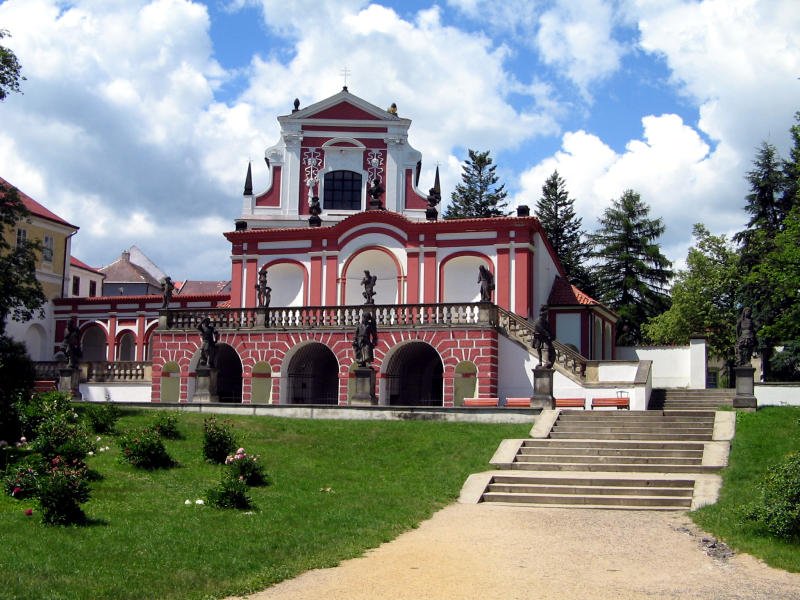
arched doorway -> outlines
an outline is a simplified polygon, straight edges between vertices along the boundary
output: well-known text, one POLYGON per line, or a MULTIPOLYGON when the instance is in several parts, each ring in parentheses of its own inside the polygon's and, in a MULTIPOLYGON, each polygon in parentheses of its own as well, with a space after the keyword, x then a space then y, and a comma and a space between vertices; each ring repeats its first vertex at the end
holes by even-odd
POLYGON ((339 367, 336 357, 328 347, 320 343, 311 343, 299 348, 290 360, 287 371, 286 392, 287 402, 291 404, 323 404, 334 405, 338 404, 339 379, 338 374, 339 367))
POLYGON ((107 342, 105 330, 98 325, 90 325, 84 330, 81 342, 83 356, 83 360, 89 362, 98 362, 107 360, 107 342))
POLYGON ((117 338, 117 361, 134 361, 135 359, 136 342, 135 335, 130 331, 125 331, 117 338))
POLYGON ((251 404, 270 404, 272 401, 272 371, 270 365, 265 362, 258 362, 253 366, 251 378, 251 404))
POLYGON ((226 344, 217 344, 216 365, 218 370, 217 381, 217 393, 219 402, 236 403, 242 403, 242 363, 236 351, 230 346, 226 344))
POLYGON ((443 364, 437 351, 431 346, 424 342, 410 342, 397 349, 389 360, 384 377, 386 381, 385 393, 388 400, 388 404, 398 406, 441 406, 443 401, 443 364))
POLYGON ((47 336, 43 327, 39 324, 32 324, 27 330, 25 334, 24 342, 30 358, 35 361, 46 361, 52 359, 52 350, 48 354, 47 341, 47 336))
POLYGON ((174 362, 167 362, 162 369, 160 383, 160 401, 164 403, 177 403, 180 399, 180 368, 178 364, 174 362))

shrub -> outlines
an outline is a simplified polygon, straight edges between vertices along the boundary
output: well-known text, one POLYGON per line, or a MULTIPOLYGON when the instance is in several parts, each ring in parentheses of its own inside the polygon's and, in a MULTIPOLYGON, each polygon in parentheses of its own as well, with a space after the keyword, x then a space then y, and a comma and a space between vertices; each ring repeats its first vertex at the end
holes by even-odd
POLYGON ((96 433, 113 433, 121 414, 120 408, 111 402, 103 402, 89 405, 85 407, 83 414, 89 424, 90 428, 96 433))
POLYGON ((214 416, 204 420, 204 432, 203 453, 205 458, 209 461, 219 464, 224 463, 228 455, 232 454, 236 448, 236 441, 229 423, 218 423, 214 416))
POLYGON ((60 414, 73 413, 70 394, 55 391, 35 394, 21 398, 14 404, 19 419, 23 434, 30 439, 34 438, 41 423, 54 415, 60 414))
POLYGON ((35 376, 34 366, 28 355, 24 344, 15 341, 5 335, 0 335, 0 440, 16 439, 21 432, 16 405, 20 398, 29 398, 33 388, 35 376))
POLYGON ((232 477, 229 473, 225 473, 217 487, 209 489, 206 494, 209 505, 219 508, 228 509, 237 509, 244 510, 253 508, 252 501, 248 494, 249 489, 246 483, 241 479, 237 477, 232 477))
POLYGON ((800 538, 800 452, 795 452, 786 456, 783 461, 770 468, 762 480, 760 485, 762 496, 759 501, 750 506, 747 516, 761 525, 770 533, 775 536, 787 539, 800 538))
POLYGON ((90 494, 90 488, 88 483, 86 467, 81 461, 74 461, 68 462, 57 456, 49 462, 47 467, 38 477, 36 496, 42 512, 42 519, 44 523, 52 525, 62 525, 79 523, 85 521, 85 514, 79 505, 89 500, 90 494))
POLYGON ((125 461, 136 467, 146 469, 169 468, 177 464, 168 453, 159 434, 151 428, 146 428, 141 430, 124 433, 119 439, 119 444, 122 452, 120 460, 125 461))
POLYGON ((94 443, 85 425, 77 419, 77 413, 70 411, 56 413, 49 416, 38 425, 32 445, 32 449, 40 453, 45 460, 50 460, 57 456, 68 462, 84 460, 89 452, 95 449, 94 443))
POLYGON ((3 487, 7 494, 17 499, 35 497, 37 489, 38 473, 40 466, 33 460, 28 460, 9 467, 3 480, 3 487))
POLYGON ((226 458, 225 463, 228 467, 231 476, 241 480, 249 486, 259 486, 268 484, 268 478, 264 472, 262 464, 258 462, 258 456, 245 454, 244 448, 239 448, 235 455, 230 455, 226 458))
POLYGON ((182 435, 178 429, 178 418, 175 414, 167 412, 157 412, 152 428, 163 438, 168 439, 181 439, 182 435))

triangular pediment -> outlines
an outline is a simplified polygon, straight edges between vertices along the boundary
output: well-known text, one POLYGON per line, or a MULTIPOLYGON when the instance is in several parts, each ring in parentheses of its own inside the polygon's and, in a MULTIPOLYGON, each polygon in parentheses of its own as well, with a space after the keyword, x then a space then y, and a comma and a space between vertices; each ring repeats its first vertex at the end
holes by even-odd
POLYGON ((343 90, 337 94, 295 112, 282 118, 293 120, 352 120, 391 121, 400 120, 397 116, 346 91, 343 90))

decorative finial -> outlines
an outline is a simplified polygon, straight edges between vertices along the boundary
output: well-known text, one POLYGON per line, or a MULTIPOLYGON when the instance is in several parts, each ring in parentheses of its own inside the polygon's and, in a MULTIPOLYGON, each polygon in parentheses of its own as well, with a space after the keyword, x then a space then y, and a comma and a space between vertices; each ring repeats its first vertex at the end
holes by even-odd
POLYGON ((299 109, 300 102, 298 98, 295 98, 293 104, 293 113, 298 111, 299 109))
POLYGON ((243 195, 246 196, 253 196, 252 177, 251 166, 251 162, 248 162, 248 166, 246 176, 243 195))
POLYGON ((393 102, 387 110, 387 112, 391 114, 396 116, 397 114, 397 107, 396 103, 393 102))
POLYGON ((347 82, 347 78, 351 73, 351 72, 347 66, 346 66, 340 70, 340 74, 343 76, 344 80, 344 84, 342 90, 343 91, 347 92, 348 90, 347 82))

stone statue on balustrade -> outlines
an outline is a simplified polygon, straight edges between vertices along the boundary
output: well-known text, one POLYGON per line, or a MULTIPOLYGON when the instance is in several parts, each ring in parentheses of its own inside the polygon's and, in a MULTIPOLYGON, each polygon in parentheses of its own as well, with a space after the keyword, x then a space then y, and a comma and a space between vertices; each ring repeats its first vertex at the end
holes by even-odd
POLYGON ((737 321, 736 328, 737 339, 736 350, 736 366, 749 366, 751 363, 751 358, 756 347, 756 331, 750 307, 745 307, 737 321))
POLYGON ((362 316, 361 321, 356 329, 352 345, 354 349, 355 359, 359 367, 366 367, 372 363, 374 359, 374 349, 378 343, 378 339, 376 323, 373 315, 366 311, 362 316))
POLYGON ((82 356, 82 350, 80 342, 80 334, 75 317, 68 322, 67 328, 61 349, 67 360, 69 368, 78 369, 82 356))
POLYGON ((169 276, 165 276, 161 283, 162 297, 162 302, 161 309, 167 309, 172 299, 173 293, 175 289, 174 283, 169 276))
POLYGON ((492 293, 495 289, 494 276, 484 265, 479 265, 479 273, 478 282, 480 285, 480 294, 481 302, 492 302, 492 293))
POLYGON ((257 294, 257 306, 260 308, 268 308, 271 301, 271 288, 267 284, 267 270, 265 268, 259 272, 258 281, 255 285, 255 287, 257 294))
POLYGON ((219 333, 209 317, 205 317, 201 321, 197 328, 200 333, 202 342, 199 366, 212 368, 216 366, 217 345, 219 338, 219 333))
POLYGON ((362 295, 365 299, 365 304, 373 306, 375 293, 374 289, 377 281, 377 276, 371 275, 369 270, 365 270, 361 283, 364 288, 362 295))
POLYGON ((533 324, 533 344, 538 353, 539 365, 552 369, 556 355, 553 343, 554 337, 549 324, 548 309, 546 305, 542 305, 539 316, 533 324), (547 357, 545 361, 543 357, 543 349, 546 349, 547 357))

